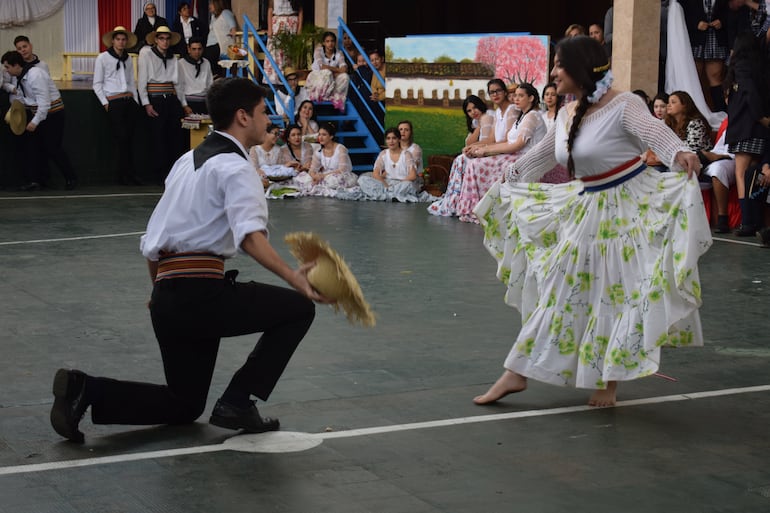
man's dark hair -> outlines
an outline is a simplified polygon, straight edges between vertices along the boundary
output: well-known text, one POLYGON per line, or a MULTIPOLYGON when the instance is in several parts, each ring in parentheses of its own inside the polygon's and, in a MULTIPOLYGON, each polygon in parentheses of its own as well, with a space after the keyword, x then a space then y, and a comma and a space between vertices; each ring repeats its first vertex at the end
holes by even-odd
POLYGON ((193 44, 193 43, 197 43, 201 44, 204 48, 205 50, 206 45, 202 37, 200 36, 193 36, 189 38, 187 45, 189 46, 193 44))
POLYGON ((0 63, 6 63, 11 66, 17 65, 24 66, 25 64, 23 58, 19 52, 14 50, 15 51, 9 51, 4 53, 0 59, 0 63))
POLYGON ((15 37, 13 42, 14 46, 19 42, 26 42, 31 44, 30 40, 27 36, 23 35, 18 35, 20 36, 15 37))
POLYGON ((251 80, 244 78, 226 78, 212 82, 206 97, 207 108, 215 130, 224 130, 230 127, 238 110, 244 109, 250 116, 257 104, 265 98, 265 90, 251 80))

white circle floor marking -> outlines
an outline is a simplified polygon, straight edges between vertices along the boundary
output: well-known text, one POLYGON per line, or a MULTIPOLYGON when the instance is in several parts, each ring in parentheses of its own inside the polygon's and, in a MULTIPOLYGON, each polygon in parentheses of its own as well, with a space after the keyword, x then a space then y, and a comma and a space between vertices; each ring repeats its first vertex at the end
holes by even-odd
POLYGON ((241 452, 262 453, 274 453, 297 452, 309 450, 321 444, 324 439, 323 434, 314 434, 301 432, 281 431, 275 431, 258 434, 248 434, 235 436, 222 443, 223 450, 232 450, 241 452))

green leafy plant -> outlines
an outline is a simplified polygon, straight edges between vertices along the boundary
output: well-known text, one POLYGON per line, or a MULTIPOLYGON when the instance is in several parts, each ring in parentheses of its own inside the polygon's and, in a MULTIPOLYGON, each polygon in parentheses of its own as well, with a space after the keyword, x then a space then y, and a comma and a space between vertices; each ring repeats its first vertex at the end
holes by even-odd
POLYGON ((277 33, 272 36, 274 47, 283 51, 285 58, 285 66, 291 66, 299 70, 307 70, 312 62, 314 49, 321 41, 321 36, 326 29, 310 24, 302 27, 301 31, 295 34, 287 31, 282 31, 277 33))

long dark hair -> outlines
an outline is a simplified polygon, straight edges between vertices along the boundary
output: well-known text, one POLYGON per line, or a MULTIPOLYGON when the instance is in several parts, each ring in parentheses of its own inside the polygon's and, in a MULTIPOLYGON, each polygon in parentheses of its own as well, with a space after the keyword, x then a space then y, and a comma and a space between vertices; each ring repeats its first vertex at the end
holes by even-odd
POLYGON ((684 116, 681 124, 672 116, 667 114, 664 119, 665 123, 684 141, 687 137, 687 128, 690 122, 694 120, 700 120, 707 128, 709 125, 703 114, 698 109, 693 99, 687 92, 681 91, 674 91, 668 97, 676 96, 684 107, 684 116))
POLYGON ((520 83, 515 89, 522 89, 526 92, 527 96, 530 96, 534 98, 530 107, 526 112, 521 111, 515 125, 518 125, 522 118, 528 113, 533 110, 537 110, 539 107, 540 98, 537 90, 532 84, 528 83, 520 83))
POLYGON ((608 69, 608 58, 602 45, 590 37, 581 35, 571 38, 564 39, 556 46, 556 54, 559 59, 560 65, 580 89, 582 94, 577 107, 568 136, 567 147, 569 156, 567 167, 571 176, 575 177, 575 169, 572 151, 582 120, 590 105, 588 98, 596 89, 596 82, 604 76, 608 69))
POLYGON ((487 105, 482 99, 475 95, 469 95, 463 102, 463 113, 465 114, 467 127, 469 133, 473 132, 472 119, 467 112, 467 108, 469 104, 473 104, 477 109, 485 114, 488 109, 487 105))
MULTIPOLYGON (((544 106, 545 106, 545 95, 548 89, 554 89, 554 92, 556 92, 557 88, 555 83, 551 82, 546 85, 543 89, 542 93, 542 97, 544 106)), ((559 96, 557 92, 556 97, 556 107, 555 111, 557 114, 563 104, 564 96, 560 95, 559 96)))

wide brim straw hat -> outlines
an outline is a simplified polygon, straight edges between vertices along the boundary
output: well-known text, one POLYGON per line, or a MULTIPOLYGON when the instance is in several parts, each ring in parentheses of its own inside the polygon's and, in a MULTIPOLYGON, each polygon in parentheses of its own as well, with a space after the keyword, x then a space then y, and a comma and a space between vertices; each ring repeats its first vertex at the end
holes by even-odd
POLYGON ((151 32, 146 36, 145 41, 150 45, 155 45, 155 39, 158 34, 171 34, 171 46, 175 46, 180 42, 181 38, 181 34, 171 31, 167 26, 159 26, 156 30, 151 32))
POLYGON ((314 266, 307 274, 308 281, 318 292, 326 297, 337 301, 333 305, 336 312, 341 308, 345 311, 348 321, 353 324, 358 322, 365 326, 374 326, 376 322, 375 316, 364 298, 358 282, 343 259, 329 244, 313 233, 305 232, 295 232, 286 235, 285 240, 292 254, 302 263, 315 262, 314 266))
POLYGON ((136 46, 138 39, 136 35, 128 30, 122 26, 116 26, 112 31, 105 33, 102 37, 102 41, 105 47, 112 47, 112 43, 115 33, 124 33, 127 37, 127 41, 126 48, 132 48, 136 46))
POLYGON ((298 75, 298 73, 296 69, 290 66, 284 69, 283 72, 284 77, 288 79, 291 75, 299 76, 298 75))
POLYGON ((16 135, 22 135, 26 129, 27 123, 27 117, 24 104, 18 100, 13 100, 5 116, 5 122, 10 125, 10 130, 16 135))

